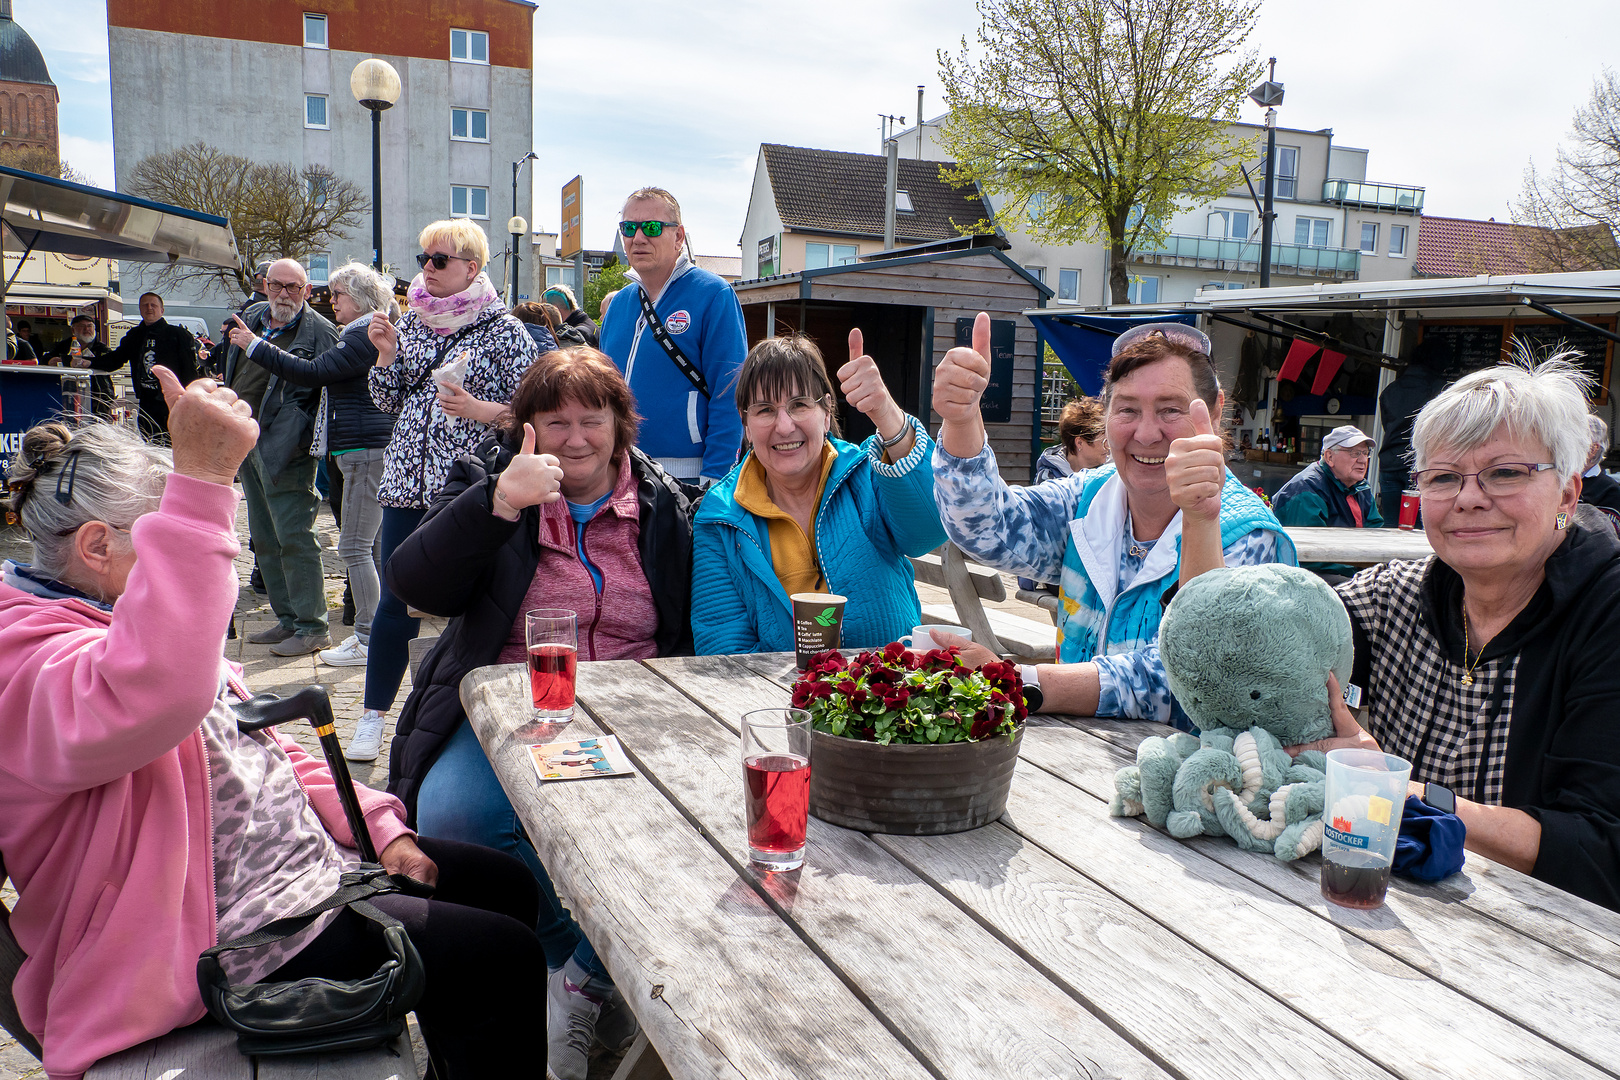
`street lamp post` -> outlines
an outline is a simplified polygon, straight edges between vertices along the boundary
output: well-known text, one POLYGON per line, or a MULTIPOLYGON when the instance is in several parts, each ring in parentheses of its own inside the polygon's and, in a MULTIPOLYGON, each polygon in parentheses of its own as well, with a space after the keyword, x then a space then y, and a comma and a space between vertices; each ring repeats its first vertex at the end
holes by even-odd
POLYGON ((398 73, 391 65, 381 59, 369 58, 358 64, 351 75, 351 90, 356 100, 372 114, 372 182, 373 268, 380 272, 382 268, 380 129, 381 112, 393 106, 399 99, 402 87, 398 73))
POLYGON ((515 295, 515 285, 519 271, 520 258, 519 251, 520 235, 527 231, 527 224, 523 218, 518 215, 518 180, 521 167, 531 160, 538 160, 538 154, 531 150, 522 158, 512 164, 513 173, 512 182, 512 216, 509 222, 509 229, 511 233, 511 256, 506 293, 506 302, 508 307, 512 305, 515 295))
POLYGON ((1250 92, 1249 97, 1258 104, 1267 108, 1265 123, 1267 131, 1267 143, 1265 173, 1266 181, 1264 204, 1261 215, 1262 221, 1260 268, 1260 288, 1267 288, 1270 283, 1271 248, 1275 215, 1273 208, 1275 182, 1276 132, 1276 106, 1283 102, 1284 86, 1274 80, 1276 58, 1269 58, 1268 79, 1250 92))

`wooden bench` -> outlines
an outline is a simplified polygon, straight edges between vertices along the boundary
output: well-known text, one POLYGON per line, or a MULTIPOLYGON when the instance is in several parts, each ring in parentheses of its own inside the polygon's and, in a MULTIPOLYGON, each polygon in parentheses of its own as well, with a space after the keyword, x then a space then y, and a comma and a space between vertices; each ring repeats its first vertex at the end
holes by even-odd
POLYGON ((1001 655, 1034 662, 1050 662, 1056 658, 1056 638, 1053 628, 1016 615, 983 607, 985 600, 998 604, 1007 598, 1005 585, 999 572, 967 560, 961 550, 949 542, 938 551, 911 560, 918 581, 948 590, 952 605, 924 604, 922 610, 925 621, 946 623, 966 627, 974 641, 1001 655))
MULTIPOLYGON (((187 1080, 416 1080, 417 1070, 409 1034, 402 1035, 392 1048, 332 1055, 297 1055, 253 1059, 237 1051, 235 1034, 211 1024, 190 1026, 101 1060, 86 1073, 86 1080, 151 1080, 166 1077, 183 1077, 187 1080)), ((9 929, 9 910, 0 903, 0 1024, 36 1059, 42 1055, 38 1041, 20 1022, 12 992, 13 981, 25 955, 9 929)), ((4 864, 0 858, 0 884, 6 880, 4 864)))

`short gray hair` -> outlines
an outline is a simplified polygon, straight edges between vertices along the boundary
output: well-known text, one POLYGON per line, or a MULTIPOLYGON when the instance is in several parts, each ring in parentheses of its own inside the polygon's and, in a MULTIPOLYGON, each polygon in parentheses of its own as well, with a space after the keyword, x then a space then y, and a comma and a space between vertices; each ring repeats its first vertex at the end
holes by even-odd
POLYGON ((1422 408, 1414 424, 1412 439, 1414 469, 1423 470, 1438 451, 1465 453, 1489 441, 1504 426, 1517 437, 1538 440, 1550 453, 1561 482, 1583 472, 1591 447, 1587 394, 1594 385, 1592 377, 1573 363, 1583 354, 1577 351, 1562 351, 1539 361, 1521 351, 1512 363, 1500 364, 1471 373, 1453 383, 1422 408))
POLYGON ((392 289, 382 275, 366 264, 354 261, 344 265, 331 274, 328 281, 328 290, 340 290, 361 306, 364 312, 387 312, 393 299, 392 289))
POLYGON ((1608 424, 1595 414, 1589 414, 1588 419, 1588 427, 1592 443, 1608 446, 1608 424))
POLYGON ((128 530, 137 518, 157 509, 172 465, 167 452, 144 442, 132 428, 107 422, 91 422, 77 428, 53 420, 28 430, 7 478, 13 492, 11 507, 32 537, 35 568, 47 577, 60 578, 68 568, 75 530, 89 521, 101 521, 128 530), (68 497, 65 503, 56 496, 59 489, 68 497))

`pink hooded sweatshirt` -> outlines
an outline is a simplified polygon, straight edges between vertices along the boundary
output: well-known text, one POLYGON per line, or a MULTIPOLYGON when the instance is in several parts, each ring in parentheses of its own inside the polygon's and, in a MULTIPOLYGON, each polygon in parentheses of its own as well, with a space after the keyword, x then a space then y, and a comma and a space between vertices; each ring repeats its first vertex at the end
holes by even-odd
MULTIPOLYGON (((20 897, 10 925, 27 956, 12 987, 23 1022, 42 1042, 46 1072, 54 1080, 76 1080, 97 1060, 189 1024, 205 1015, 195 976, 198 953, 217 943, 211 779, 200 728, 229 666, 222 656, 226 626, 238 595, 235 493, 231 488, 176 474, 169 476, 159 510, 141 517, 132 528, 137 561, 112 613, 75 599, 46 600, 0 583, 0 851, 20 897)), ((278 736, 314 809, 338 843, 354 846, 332 776, 288 738, 278 736)), ((399 800, 361 786, 361 802, 378 851, 408 832, 399 800)))

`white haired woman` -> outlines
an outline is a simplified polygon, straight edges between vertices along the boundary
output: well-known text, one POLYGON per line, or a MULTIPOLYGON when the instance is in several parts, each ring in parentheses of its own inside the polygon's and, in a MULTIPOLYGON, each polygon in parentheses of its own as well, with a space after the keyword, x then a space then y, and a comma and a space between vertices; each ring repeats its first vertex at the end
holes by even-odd
MULTIPOLYGON (((488 238, 477 224, 464 218, 434 222, 420 233, 419 275, 409 285, 408 309, 396 328, 385 320, 374 320, 368 330, 379 354, 369 377, 373 402, 398 418, 387 450, 378 498, 382 507, 381 558, 382 564, 415 528, 446 482, 452 463, 461 455, 474 453, 504 415, 522 377, 538 354, 533 338, 503 304, 483 269, 489 258, 488 238), (469 360, 460 386, 439 386, 432 373, 464 356, 469 360)), ((407 665, 408 642, 417 636, 420 623, 383 581, 368 650, 364 711, 345 755, 364 762, 378 757, 386 714, 391 710, 407 665)))
POLYGON ((1472 373, 1439 394, 1419 412, 1413 429, 1414 482, 1421 497, 1425 532, 1436 553, 1422 561, 1396 561, 1360 572, 1338 590, 1350 613, 1356 644, 1355 683, 1367 689, 1367 730, 1339 703, 1335 738, 1295 750, 1377 745, 1412 762, 1412 793, 1443 809, 1452 801, 1467 830, 1466 848, 1609 908, 1620 910, 1620 740, 1614 735, 1620 685, 1620 541, 1605 517, 1577 503, 1590 442, 1586 420, 1589 379, 1561 356, 1540 363, 1497 366, 1472 373))
POLYGON ((330 452, 341 475, 341 497, 336 508, 340 531, 337 551, 346 567, 355 605, 355 634, 337 647, 320 651, 321 661, 336 666, 364 666, 372 621, 380 593, 379 567, 373 554, 383 514, 377 498, 386 452, 394 426, 393 416, 378 409, 371 399, 368 378, 379 353, 367 334, 373 317, 385 320, 393 300, 391 284, 369 266, 352 261, 331 275, 328 285, 341 336, 333 347, 310 359, 280 349, 252 333, 238 316, 230 317, 230 341, 272 374, 297 385, 321 387, 322 393, 310 455, 321 459, 330 452))

